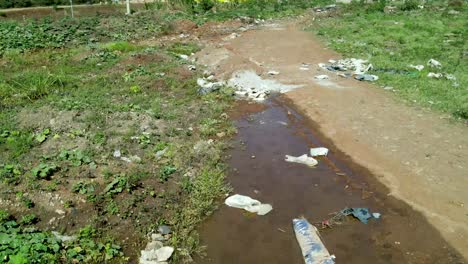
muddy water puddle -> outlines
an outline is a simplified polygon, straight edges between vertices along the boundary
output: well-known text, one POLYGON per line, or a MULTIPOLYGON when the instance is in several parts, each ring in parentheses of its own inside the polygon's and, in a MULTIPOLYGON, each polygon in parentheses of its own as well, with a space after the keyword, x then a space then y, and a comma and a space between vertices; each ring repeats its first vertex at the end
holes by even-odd
POLYGON ((249 196, 262 202, 272 204, 274 209, 268 214, 264 216, 251 215, 240 209, 231 208, 223 205, 200 227, 201 243, 207 246, 206 257, 196 259, 196 263, 303 263, 303 258, 292 228, 292 219, 303 215, 312 223, 319 223, 323 220, 330 218, 330 213, 336 212, 346 207, 367 207, 373 212, 382 213, 381 219, 371 219, 367 225, 351 218, 342 225, 320 230, 323 242, 331 253, 336 256, 336 263, 465 263, 458 253, 451 248, 441 237, 439 233, 418 213, 405 204, 387 195, 387 190, 375 180, 369 172, 353 163, 350 158, 341 153, 328 141, 314 132, 313 126, 298 113, 288 106, 284 99, 277 97, 266 103, 266 107, 258 107, 245 103, 237 108, 236 123, 239 133, 233 140, 233 148, 229 154, 230 170, 227 177, 235 193, 249 196), (310 147, 324 146, 331 150, 328 156, 319 158, 319 165, 313 169, 301 164, 284 162, 285 154, 296 156, 308 153, 310 147))

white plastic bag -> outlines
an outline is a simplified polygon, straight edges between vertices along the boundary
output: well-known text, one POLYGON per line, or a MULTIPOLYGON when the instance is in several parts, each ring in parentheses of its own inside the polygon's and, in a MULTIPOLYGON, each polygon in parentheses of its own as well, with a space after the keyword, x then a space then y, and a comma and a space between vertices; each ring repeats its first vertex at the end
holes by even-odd
POLYGON ((264 215, 268 213, 273 209, 271 205, 269 204, 263 204, 259 201, 243 195, 236 194, 229 197, 225 200, 225 204, 231 207, 243 209, 252 213, 256 213, 259 215, 264 215))
POLYGON ((312 157, 319 156, 325 156, 327 155, 329 150, 327 148, 321 147, 317 147, 319 148, 311 148, 310 150, 310 154, 312 157))
POLYGON ((288 155, 285 155, 285 161, 290 162, 305 164, 306 165, 312 167, 318 164, 318 161, 311 157, 308 157, 307 154, 304 154, 304 155, 297 157, 292 156, 288 155))

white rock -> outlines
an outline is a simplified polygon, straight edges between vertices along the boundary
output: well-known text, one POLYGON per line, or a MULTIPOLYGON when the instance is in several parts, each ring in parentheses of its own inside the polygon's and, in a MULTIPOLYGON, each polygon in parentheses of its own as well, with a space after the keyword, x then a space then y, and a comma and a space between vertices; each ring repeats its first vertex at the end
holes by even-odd
POLYGON ((172 247, 166 246, 161 248, 157 250, 156 251, 157 259, 159 262, 163 261, 167 261, 172 255, 174 251, 174 248, 172 247))

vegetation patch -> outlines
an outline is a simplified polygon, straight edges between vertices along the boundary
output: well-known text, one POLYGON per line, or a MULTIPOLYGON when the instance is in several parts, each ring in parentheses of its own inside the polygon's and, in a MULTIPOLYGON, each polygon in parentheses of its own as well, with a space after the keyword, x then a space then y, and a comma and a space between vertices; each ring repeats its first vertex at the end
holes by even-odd
POLYGON ((371 73, 379 76, 378 85, 392 87, 394 92, 410 103, 414 103, 449 113, 454 117, 466 121, 468 117, 468 73, 466 31, 466 22, 468 18, 466 3, 461 5, 454 5, 455 0, 448 3, 438 1, 432 2, 411 1, 393 2, 382 1, 372 4, 363 4, 356 2, 339 7, 339 13, 333 16, 317 19, 310 24, 310 29, 326 41, 329 46, 346 56, 367 59, 375 66, 371 73), (428 65, 429 59, 435 59, 443 65, 440 69, 428 65), (441 73, 451 78, 428 78, 430 72, 441 73), (423 65, 425 69, 418 71, 409 65, 423 65), (394 9, 388 9, 389 5, 394 5, 394 9))

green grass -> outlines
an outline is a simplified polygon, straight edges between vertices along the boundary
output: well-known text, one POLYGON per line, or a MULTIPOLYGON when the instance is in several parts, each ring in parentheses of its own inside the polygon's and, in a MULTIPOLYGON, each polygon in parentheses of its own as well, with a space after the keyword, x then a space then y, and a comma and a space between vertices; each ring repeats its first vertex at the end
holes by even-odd
POLYGON ((394 87, 396 93, 409 102, 452 114, 456 118, 468 120, 468 66, 466 54, 468 47, 466 40, 468 24, 468 13, 465 5, 457 16, 448 14, 450 7, 444 10, 440 10, 441 4, 435 2, 431 4, 426 4, 424 9, 418 9, 410 11, 399 11, 388 14, 382 13, 382 4, 364 5, 356 3, 343 7, 337 16, 318 19, 311 24, 311 29, 327 42, 329 46, 341 53, 346 57, 355 57, 367 59, 376 67, 372 73, 380 76, 377 85, 394 87), (432 79, 427 77, 428 72, 438 72, 455 75, 457 81, 451 81, 444 78, 440 79, 432 79), (431 68, 426 65, 430 58, 441 62, 443 67, 439 69, 431 68), (425 69, 420 72, 409 67, 410 64, 417 65, 424 65, 425 69), (394 71, 401 73, 388 73, 387 70, 394 71))
MULTIPOLYGON (((232 133, 231 123, 220 116, 231 106, 232 98, 226 93, 217 93, 201 96, 197 93, 196 79, 202 71, 193 73, 191 77, 180 78, 177 70, 187 67, 186 63, 173 54, 196 52, 200 47, 192 43, 176 43, 163 47, 146 47, 123 42, 112 42, 90 47, 86 46, 62 50, 46 49, 22 53, 6 53, 1 60, 0 83, 1 101, 0 149, 4 155, 0 157, 1 187, 19 191, 28 188, 28 199, 37 206, 25 207, 27 215, 35 214, 38 218, 25 218, 20 222, 33 226, 47 220, 48 214, 33 196, 42 191, 55 192, 59 190, 68 192, 69 197, 64 208, 80 208, 81 203, 69 203, 81 197, 98 210, 90 212, 84 217, 91 219, 116 218, 132 222, 135 234, 140 234, 140 240, 145 242, 145 235, 157 221, 170 223, 175 231, 171 244, 193 253, 196 243, 194 228, 217 204, 216 200, 225 190, 222 155, 225 145, 219 141, 199 154, 193 151, 194 144, 219 132, 232 133), (52 113, 58 117, 72 113, 74 118, 59 126, 53 126, 48 119, 41 121, 33 119, 24 121, 19 116, 45 110, 42 115, 52 113), (108 164, 115 161, 111 154, 118 146, 127 157, 137 153, 141 160, 128 168, 108 164), (154 132, 140 133, 140 123, 132 119, 143 115, 151 123, 164 124, 154 132), (150 204, 158 205, 158 210, 146 210, 147 199, 151 199, 150 204), (162 159, 154 159, 155 153, 168 148, 162 159), (197 178, 192 179, 184 176, 187 171, 196 171, 197 178), (188 130, 188 127, 203 127, 200 132, 188 130), (125 128, 122 132, 107 128, 111 126, 125 128), (87 142, 81 147, 76 147, 74 142, 87 142), (46 148, 50 145, 59 144, 57 148, 46 148), (95 178, 102 179, 103 183, 95 182, 95 178)), ((106 245, 90 251, 50 251, 47 247, 56 247, 49 234, 39 231, 44 240, 47 257, 55 259, 66 254, 67 259, 92 262, 106 257, 111 252, 120 258, 120 248, 106 245)), ((109 238, 125 247, 124 242, 112 237, 112 226, 93 226, 101 231, 85 241, 97 244, 109 238)), ((13 248, 16 240, 9 241, 6 246, 13 248)), ((17 240, 28 240, 29 236, 20 235, 17 240)), ((21 212, 15 212, 15 216, 21 216, 21 212)), ((11 253, 7 258, 15 258, 11 253)))

